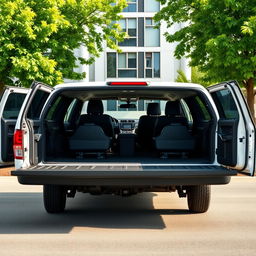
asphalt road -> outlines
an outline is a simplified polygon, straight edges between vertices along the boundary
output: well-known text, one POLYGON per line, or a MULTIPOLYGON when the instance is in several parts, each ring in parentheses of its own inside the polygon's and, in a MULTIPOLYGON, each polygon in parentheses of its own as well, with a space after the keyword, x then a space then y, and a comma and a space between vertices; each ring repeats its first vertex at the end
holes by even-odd
POLYGON ((48 215, 43 208, 41 186, 25 186, 19 185, 14 177, 0 177, 0 256, 23 255, 104 255, 185 255, 245 255, 252 256, 256 255, 256 187, 255 178, 245 177, 234 177, 229 185, 212 187, 212 199, 211 206, 208 212, 204 214, 190 214, 187 209, 186 199, 179 199, 175 193, 146 193, 126 198, 111 196, 92 196, 78 193, 76 199, 68 199, 66 213, 58 215, 48 215))

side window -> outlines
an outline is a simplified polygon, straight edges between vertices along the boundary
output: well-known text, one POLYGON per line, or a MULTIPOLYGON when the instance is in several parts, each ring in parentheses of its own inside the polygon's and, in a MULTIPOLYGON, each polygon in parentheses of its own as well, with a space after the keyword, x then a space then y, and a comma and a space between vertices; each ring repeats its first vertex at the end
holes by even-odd
POLYGON ((181 105, 182 111, 184 115, 189 122, 193 122, 193 118, 189 108, 187 104, 184 100, 181 100, 181 105))
POLYGON ((68 122, 74 109, 75 108, 78 101, 77 99, 74 99, 69 106, 66 113, 64 118, 64 122, 68 122))
POLYGON ((36 120, 34 119, 39 119, 42 109, 49 95, 49 92, 44 91, 40 90, 37 90, 35 95, 32 100, 32 101, 28 110, 27 117, 29 119, 36 120))
POLYGON ((199 96, 196 96, 195 98, 196 102, 200 108, 201 112, 202 115, 204 120, 208 121, 211 120, 211 116, 208 110, 203 102, 199 96))
POLYGON ((57 98, 51 106, 47 114, 46 119, 47 120, 53 120, 54 118, 55 113, 57 109, 58 105, 60 102, 62 98, 60 95, 58 98, 57 96, 57 98))
POLYGON ((212 96, 216 104, 220 117, 226 119, 238 119, 239 117, 239 113, 235 103, 233 97, 228 89, 225 89, 220 91, 214 92, 213 91, 212 96))
POLYGON ((20 109, 26 96, 26 94, 16 93, 11 93, 8 98, 4 108, 3 114, 3 118, 8 119, 17 119, 17 118, 19 114, 20 109))

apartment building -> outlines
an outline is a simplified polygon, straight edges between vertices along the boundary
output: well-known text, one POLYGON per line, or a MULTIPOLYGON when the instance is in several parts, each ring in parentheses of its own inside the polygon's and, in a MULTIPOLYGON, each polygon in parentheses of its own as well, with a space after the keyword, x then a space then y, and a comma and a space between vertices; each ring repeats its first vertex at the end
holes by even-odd
MULTIPOLYGON (((148 81, 174 81, 177 76, 177 70, 182 69, 190 78, 190 69, 188 66, 188 60, 184 58, 178 61, 174 56, 175 44, 166 42, 164 35, 164 32, 175 32, 175 30, 179 29, 180 24, 177 24, 171 28, 167 28, 165 23, 161 24, 161 28, 156 30, 153 18, 156 12, 160 10, 160 3, 155 0, 127 0, 128 5, 124 10, 122 14, 123 18, 119 22, 123 31, 125 31, 130 36, 118 45, 122 49, 122 53, 118 53, 106 47, 99 58, 97 58, 94 64, 89 66, 83 66, 78 69, 79 71, 87 73, 86 81, 96 81, 132 79, 144 79, 148 81)), ((85 49, 81 48, 76 52, 78 56, 88 57, 85 49)))
MULTIPOLYGON (((127 0, 128 5, 122 12, 123 19, 119 21, 121 28, 130 36, 118 45, 122 50, 122 54, 106 47, 99 58, 98 57, 93 65, 81 67, 79 71, 88 73, 85 81, 100 81, 131 80, 140 79, 148 81, 175 81, 177 74, 177 70, 183 70, 189 78, 192 72, 188 66, 188 60, 185 58, 178 60, 174 57, 175 43, 170 44, 165 39, 164 32, 175 32, 181 25, 177 24, 171 28, 167 28, 166 24, 162 23, 159 29, 156 29, 153 17, 159 11, 161 7, 159 2, 155 0, 127 0)), ((85 49, 79 49, 77 54, 81 56, 87 57, 85 49)), ((113 103, 113 106, 108 106, 107 109, 117 109, 118 104, 113 103)), ((144 107, 139 108, 144 110, 144 107)))

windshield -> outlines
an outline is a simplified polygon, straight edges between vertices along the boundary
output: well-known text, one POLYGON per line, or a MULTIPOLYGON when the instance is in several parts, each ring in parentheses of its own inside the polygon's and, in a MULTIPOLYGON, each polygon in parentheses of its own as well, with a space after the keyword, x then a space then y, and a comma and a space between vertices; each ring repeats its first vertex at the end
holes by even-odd
MULTIPOLYGON (((129 108, 122 108, 122 105, 127 105, 127 101, 113 100, 103 100, 104 111, 104 115, 105 114, 112 116, 112 117, 120 120, 125 119, 139 119, 141 115, 146 115, 148 103, 159 103, 160 105, 161 110, 161 114, 164 115, 164 111, 166 102, 166 100, 143 100, 133 101, 129 103, 133 106, 129 108)), ((85 102, 83 107, 82 114, 86 114, 87 112, 87 106, 88 102, 85 102)))

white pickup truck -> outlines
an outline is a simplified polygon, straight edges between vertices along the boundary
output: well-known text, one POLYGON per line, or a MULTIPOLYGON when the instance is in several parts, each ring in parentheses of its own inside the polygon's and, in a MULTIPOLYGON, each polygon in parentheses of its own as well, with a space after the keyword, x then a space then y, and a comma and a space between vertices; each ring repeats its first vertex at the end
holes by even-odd
MULTIPOLYGON (((62 212, 65 208, 66 197, 74 197, 77 192, 96 194, 113 194, 125 196, 152 191, 172 192, 177 191, 180 197, 187 197, 189 210, 193 212, 207 212, 210 201, 210 185, 228 184, 232 175, 236 175, 238 171, 253 175, 255 168, 255 127, 246 103, 236 81, 225 82, 208 88, 195 84, 133 82, 129 81, 121 82, 111 82, 77 83, 64 84, 51 88, 36 81, 27 93, 16 123, 13 146, 16 170, 11 173, 18 177, 20 184, 36 184, 44 186, 44 203, 46 211, 50 213, 62 212)), ((4 114, 8 107, 1 104, 1 161, 11 160, 10 148, 11 141, 5 139, 7 130, 11 139, 13 123, 7 120, 18 115, 4 114), (5 158, 8 151, 10 158, 5 158)), ((19 91, 23 97, 25 92, 19 91)))

